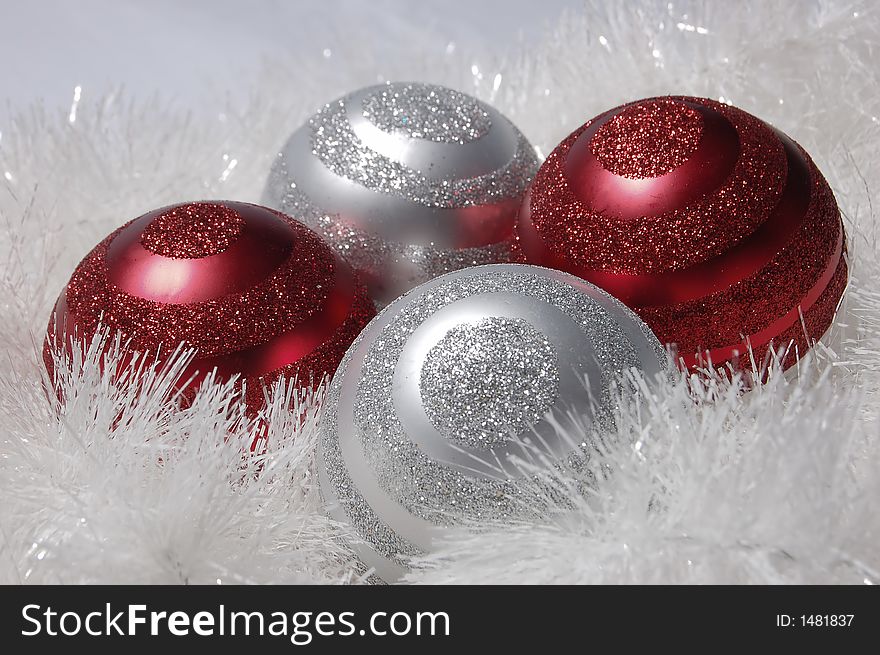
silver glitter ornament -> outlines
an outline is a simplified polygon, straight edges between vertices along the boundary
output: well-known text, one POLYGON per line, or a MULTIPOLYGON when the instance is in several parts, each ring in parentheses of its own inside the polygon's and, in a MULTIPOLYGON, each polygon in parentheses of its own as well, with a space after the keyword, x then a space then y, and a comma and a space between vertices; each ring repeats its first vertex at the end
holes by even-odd
POLYGON ((446 272, 474 265, 511 261, 515 218, 524 194, 539 165, 534 149, 517 128, 496 110, 470 96, 441 86, 409 83, 388 83, 359 90, 327 105, 291 136, 274 163, 261 202, 299 219, 326 238, 359 273, 380 307, 417 285, 446 272))
POLYGON ((522 518, 539 510, 524 492, 523 469, 516 460, 575 465, 589 458, 589 444, 574 444, 564 433, 576 434, 575 423, 602 432, 613 428, 614 382, 624 370, 635 369, 652 378, 667 368, 667 356, 657 338, 628 308, 600 289, 567 273, 527 265, 497 264, 458 270, 423 284, 389 305, 365 328, 347 352, 327 392, 322 421, 318 465, 321 490, 335 518, 350 525, 361 539, 352 545, 364 564, 389 583, 406 573, 405 557, 430 552, 432 540, 445 526, 522 518))

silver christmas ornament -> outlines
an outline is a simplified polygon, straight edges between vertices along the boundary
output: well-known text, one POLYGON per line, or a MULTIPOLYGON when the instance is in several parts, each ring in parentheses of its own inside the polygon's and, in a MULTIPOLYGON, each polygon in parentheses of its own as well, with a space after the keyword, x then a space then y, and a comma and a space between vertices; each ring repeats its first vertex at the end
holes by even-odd
POLYGON ((603 432, 613 427, 614 382, 624 370, 636 369, 651 378, 667 368, 667 354, 646 325, 621 303, 598 288, 570 274, 534 266, 499 264, 463 269, 429 281, 396 300, 371 321, 348 350, 327 392, 322 422, 318 463, 321 490, 334 518, 351 525, 360 539, 352 545, 365 565, 386 581, 397 581, 406 571, 405 558, 430 551, 433 537, 446 526, 482 521, 515 519, 534 509, 522 492, 524 471, 516 460, 547 461, 571 465, 588 457, 588 444, 574 444, 562 434, 577 422, 603 432))
POLYGON ((493 108, 468 95, 434 84, 389 83, 361 89, 327 105, 291 136, 273 165, 261 202, 299 219, 324 236, 359 273, 380 307, 420 283, 450 271, 474 265, 511 261, 515 216, 539 162, 533 148, 517 128, 493 108))

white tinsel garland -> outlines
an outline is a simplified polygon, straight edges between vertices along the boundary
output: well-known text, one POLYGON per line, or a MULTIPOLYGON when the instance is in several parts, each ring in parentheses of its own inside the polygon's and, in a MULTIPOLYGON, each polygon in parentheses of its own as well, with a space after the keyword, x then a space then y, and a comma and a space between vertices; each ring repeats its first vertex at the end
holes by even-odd
MULTIPOLYGON (((671 92, 721 98, 769 121, 803 144, 833 186, 848 227, 851 282, 836 327, 795 376, 773 376, 768 384, 742 395, 738 382, 688 386, 682 378, 649 393, 646 405, 622 409, 604 461, 611 471, 588 494, 566 493, 542 523, 450 532, 440 551, 409 577, 415 582, 813 582, 874 583, 880 580, 880 516, 874 506, 880 496, 878 401, 880 378, 880 293, 873 286, 880 273, 873 195, 880 186, 880 73, 873 55, 880 42, 880 11, 871 3, 590 2, 582 15, 568 16, 542 46, 498 61, 472 61, 457 52, 440 61, 421 58, 405 43, 396 69, 376 70, 358 50, 294 67, 275 63, 255 86, 250 110, 237 115, 219 106, 213 121, 197 123, 160 103, 129 103, 120 93, 56 117, 35 109, 20 116, 0 140, 0 213, 5 235, 0 248, 3 357, 0 362, 0 582, 97 582, 124 583, 345 582, 361 579, 342 541, 344 529, 323 516, 312 467, 318 404, 283 387, 274 390, 265 418, 269 450, 253 460, 241 454, 259 426, 242 415, 231 386, 208 385, 184 411, 165 401, 187 354, 133 384, 97 375, 97 343, 62 378, 64 404, 47 395, 39 350, 52 303, 79 259, 118 224, 163 204, 198 198, 257 199, 276 148, 319 104, 378 79, 415 79, 454 86, 496 104, 547 154, 560 138, 590 117, 625 100, 671 92)), ((556 489, 582 489, 577 480, 555 479, 556 489)))

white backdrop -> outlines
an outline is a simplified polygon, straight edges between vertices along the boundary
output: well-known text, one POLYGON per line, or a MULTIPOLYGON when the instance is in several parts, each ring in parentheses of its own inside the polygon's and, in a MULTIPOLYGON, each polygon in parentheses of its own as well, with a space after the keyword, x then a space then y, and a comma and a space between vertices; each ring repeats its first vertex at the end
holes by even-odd
POLYGON ((332 58, 337 47, 352 39, 381 64, 399 56, 413 20, 430 28, 420 35, 425 55, 441 56, 449 49, 463 49, 477 57, 503 53, 515 40, 537 41, 545 28, 555 25, 564 9, 579 9, 580 0, 419 0, 260 0, 249 2, 242 0, 74 0, 41 0, 34 2, 0 0, 0 122, 0 132, 9 129, 11 117, 39 99, 51 111, 69 111, 77 85, 84 101, 93 100, 122 84, 130 98, 139 99, 157 94, 195 112, 209 111, 214 98, 248 88, 265 61, 311 59, 319 53, 332 58), (361 26, 357 34, 340 31, 339 23, 361 26))

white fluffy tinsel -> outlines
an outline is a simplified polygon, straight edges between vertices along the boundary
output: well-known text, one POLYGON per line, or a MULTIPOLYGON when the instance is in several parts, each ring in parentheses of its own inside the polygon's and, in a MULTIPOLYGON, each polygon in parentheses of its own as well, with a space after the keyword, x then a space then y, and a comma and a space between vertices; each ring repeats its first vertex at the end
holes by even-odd
POLYGON ((269 62, 246 112, 217 107, 211 120, 197 122, 157 102, 128 102, 121 93, 56 116, 35 108, 21 115, 0 141, 0 217, 2 221, 0 358, 0 583, 222 583, 358 582, 362 579, 345 543, 346 528, 324 517, 313 468, 319 405, 284 388, 272 389, 267 453, 259 459, 241 456, 255 426, 242 415, 231 386, 207 385, 186 410, 165 401, 186 352, 157 374, 113 381, 96 373, 97 342, 62 380, 67 403, 50 402, 39 351, 52 304, 79 259, 114 227, 159 205, 198 198, 257 200, 273 155, 289 133, 320 104, 378 79, 424 80, 457 87, 493 103, 514 120, 545 154, 567 133, 600 111, 638 97, 674 93, 722 98, 780 127, 807 148, 835 190, 848 229, 851 282, 835 327, 795 376, 774 375, 768 384, 741 394, 738 381, 689 386, 681 378, 645 393, 646 401, 621 410, 617 434, 609 436, 598 484, 585 485, 557 474, 553 509, 538 523, 457 530, 409 576, 412 582, 591 583, 875 583, 880 581, 880 464, 877 428, 880 375, 880 255, 871 197, 880 187, 880 13, 875 3, 774 2, 604 2, 588 3, 582 15, 567 16, 538 48, 521 48, 496 61, 473 61, 457 51, 439 60, 419 56, 419 28, 415 25, 395 65, 378 70, 358 47, 307 63, 269 62))

